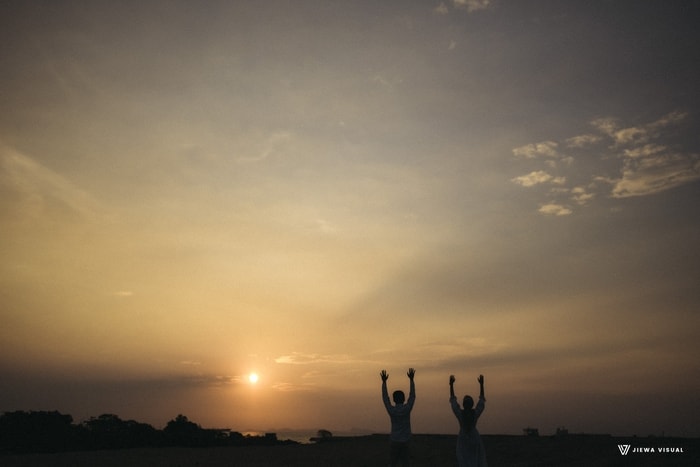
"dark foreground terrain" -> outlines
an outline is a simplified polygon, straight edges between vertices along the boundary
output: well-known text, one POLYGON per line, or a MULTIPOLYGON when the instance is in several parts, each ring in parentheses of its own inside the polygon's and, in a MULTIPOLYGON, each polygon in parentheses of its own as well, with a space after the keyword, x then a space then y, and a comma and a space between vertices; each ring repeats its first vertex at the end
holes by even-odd
MULTIPOLYGON (((165 467, 282 466, 286 467, 305 466, 337 466, 368 467, 388 466, 388 437, 384 435, 334 438, 327 442, 305 445, 251 446, 195 448, 173 447, 71 452, 47 454, 0 454, 0 465, 7 467, 92 467, 96 466, 165 467)), ((489 467, 514 466, 591 467, 622 466, 700 466, 700 439, 652 438, 622 438, 588 435, 572 435, 561 437, 539 437, 483 435, 489 467), (631 445, 628 455, 622 455, 617 445, 631 445), (682 448, 682 452, 660 452, 659 448, 676 451, 682 448)), ((455 435, 414 435, 411 447, 412 467, 455 466, 455 435)))

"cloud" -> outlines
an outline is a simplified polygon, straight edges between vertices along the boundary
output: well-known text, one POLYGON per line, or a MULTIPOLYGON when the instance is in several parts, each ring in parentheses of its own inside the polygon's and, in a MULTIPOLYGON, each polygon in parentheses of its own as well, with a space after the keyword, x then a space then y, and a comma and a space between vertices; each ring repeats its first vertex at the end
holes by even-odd
POLYGON ((533 164, 544 166, 547 170, 534 170, 526 175, 516 177, 510 180, 526 188, 545 183, 559 186, 548 193, 553 199, 539 208, 539 213, 558 216, 572 214, 572 209, 565 204, 572 201, 579 206, 587 205, 600 195, 612 198, 625 198, 656 194, 700 179, 700 156, 695 153, 684 152, 672 138, 679 138, 675 127, 688 119, 688 112, 673 111, 652 122, 631 126, 622 125, 618 119, 610 117, 594 119, 590 123, 599 133, 584 133, 557 141, 551 140, 523 145, 512 150, 514 156, 528 160, 533 164), (581 171, 573 171, 575 159, 587 164, 586 169, 591 173, 589 181, 581 180, 581 171), (571 150, 573 155, 561 156, 557 149, 561 143, 571 150), (606 139, 613 141, 605 147, 596 144, 606 139), (573 187, 565 187, 570 178, 577 184, 573 187), (617 167, 610 167, 617 160, 617 167), (610 174, 610 169, 617 173, 610 174))
POLYGON ((565 206, 559 204, 553 203, 548 203, 550 204, 545 204, 540 207, 538 211, 543 214, 548 215, 560 216, 564 216, 572 214, 572 210, 565 206))
POLYGON ((642 142, 647 141, 648 137, 649 137, 646 129, 637 127, 629 127, 616 131, 613 136, 617 144, 625 144, 633 142, 642 142))
POLYGON ((397 87, 403 83, 403 79, 399 77, 388 77, 382 74, 378 73, 370 77, 370 81, 380 85, 380 87, 388 91, 394 91, 397 87))
POLYGON ((200 386, 227 386, 232 384, 236 382, 237 378, 232 376, 224 375, 200 375, 202 376, 197 376, 185 378, 182 379, 183 385, 188 385, 197 387, 200 386))
POLYGON ((662 152, 668 149, 664 146, 655 145, 651 144, 647 144, 647 145, 640 147, 629 149, 624 149, 624 156, 630 158, 635 159, 648 157, 662 152))
POLYGON ((688 114, 687 112, 674 111, 653 122, 646 124, 635 126, 620 128, 617 119, 611 118, 602 118, 591 121, 591 124, 601 132, 613 139, 616 145, 637 144, 641 144, 646 142, 652 138, 659 138, 661 130, 669 126, 680 123, 687 118, 688 114))
POLYGON ((495 341, 481 337, 460 338, 453 338, 440 341, 428 341, 417 345, 412 349, 406 349, 406 353, 413 353, 410 359, 421 362, 421 367, 440 367, 440 362, 450 362, 455 359, 473 359, 495 354, 501 351, 505 345, 503 342, 495 341))
POLYGON ((617 180, 612 189, 612 197, 617 198, 623 198, 648 195, 657 193, 689 183, 700 179, 700 157, 696 155, 685 155, 672 153, 662 154, 655 154, 644 156, 636 155, 632 157, 626 156, 621 178, 617 180))
POLYGON ((344 363, 349 363, 354 361, 350 356, 343 354, 326 355, 318 354, 308 354, 297 352, 292 352, 291 354, 278 357, 274 359, 275 363, 282 364, 287 364, 302 365, 322 363, 331 363, 335 364, 344 363))
POLYGON ((466 9, 470 13, 477 11, 484 10, 488 9, 491 3, 491 0, 453 0, 453 4, 455 8, 459 8, 466 9))
POLYGON ((434 13, 442 15, 448 14, 448 10, 447 5, 443 2, 441 2, 438 6, 433 9, 434 13))
POLYGON ((190 360, 185 360, 180 362, 181 365, 192 366, 197 366, 201 365, 201 363, 200 361, 190 360))
POLYGON ((315 388, 315 386, 308 384, 297 384, 286 382, 276 382, 271 385, 272 389, 282 392, 302 392, 313 391, 315 388))
POLYGON ((616 120, 612 118, 600 118, 592 121, 591 124, 593 126, 601 132, 609 136, 613 136, 618 125, 616 120))
POLYGON ((600 135, 586 134, 576 136, 566 139, 565 142, 568 147, 576 148, 580 148, 586 146, 597 143, 602 139, 600 135))
POLYGON ((290 132, 283 131, 285 132, 276 132, 268 136, 262 145, 262 147, 256 155, 239 157, 237 161, 241 163, 250 163, 263 161, 270 157, 273 154, 280 151, 284 144, 289 141, 292 135, 290 132))
POLYGON ((540 170, 541 171, 534 171, 526 175, 515 177, 511 181, 525 187, 531 187, 540 184, 545 183, 553 179, 552 175, 544 171, 540 170))
POLYGON ((319 218, 315 220, 315 222, 317 228, 322 234, 329 235, 337 233, 338 229, 331 223, 324 219, 319 218))
MULTIPOLYGON (((226 386, 234 384, 240 379, 236 377, 227 375, 205 374, 197 375, 166 376, 158 378, 130 379, 121 380, 117 383, 111 380, 99 381, 95 381, 95 384, 118 384, 124 387, 142 387, 183 389, 203 387, 215 387, 226 386)), ((184 365, 198 365, 198 362, 191 362, 185 361, 180 363, 184 365)))
POLYGON ((48 204, 56 202, 73 213, 83 217, 92 218, 98 210, 98 203, 90 194, 78 187, 62 175, 41 164, 30 157, 0 143, 0 187, 4 186, 20 199, 22 214, 28 214, 38 216, 43 215, 47 210, 48 204))
POLYGON ((580 205, 585 205, 595 197, 595 194, 586 192, 585 188, 579 186, 572 189, 571 192, 573 201, 580 205))
POLYGON ((675 111, 668 114, 656 121, 648 125, 648 128, 653 131, 672 125, 677 124, 683 121, 690 115, 686 112, 679 111, 675 111))
POLYGON ((529 144, 513 149, 513 154, 517 157, 523 157, 527 159, 533 159, 541 156, 555 158, 560 157, 556 150, 558 143, 551 141, 546 141, 542 142, 529 144))
POLYGON ((123 290, 121 291, 117 291, 113 293, 114 296, 121 297, 130 297, 134 295, 135 294, 131 291, 123 290))

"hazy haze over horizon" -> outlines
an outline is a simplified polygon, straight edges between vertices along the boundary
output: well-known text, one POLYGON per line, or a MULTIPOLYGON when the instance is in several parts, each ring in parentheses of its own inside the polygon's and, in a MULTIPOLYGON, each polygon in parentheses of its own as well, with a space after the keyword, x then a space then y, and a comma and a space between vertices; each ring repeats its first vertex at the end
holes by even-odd
POLYGON ((481 433, 517 433, 531 425, 547 435, 563 424, 572 432, 699 436, 700 200, 700 53, 699 6, 693 2, 629 1, 571 2, 505 0, 188 2, 6 1, 0 7, 0 314, 0 410, 59 410, 79 420, 107 412, 161 426, 181 412, 202 426, 238 429, 304 428, 388 430, 389 422, 381 402, 379 370, 388 369, 390 389, 408 390, 407 368, 416 367, 417 400, 413 417, 414 433, 457 433, 448 402, 448 376, 455 373, 457 393, 478 393, 477 375, 486 375, 487 409, 479 423, 481 433))

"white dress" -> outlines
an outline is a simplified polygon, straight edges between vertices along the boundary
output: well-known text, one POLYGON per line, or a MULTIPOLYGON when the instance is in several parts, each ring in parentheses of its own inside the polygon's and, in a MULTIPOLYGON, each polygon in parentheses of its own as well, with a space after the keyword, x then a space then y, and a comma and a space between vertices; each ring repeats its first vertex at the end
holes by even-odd
POLYGON ((464 427, 462 410, 455 397, 451 397, 450 402, 452 409, 460 424, 460 430, 458 436, 456 452, 459 467, 487 467, 485 451, 480 435, 476 427, 476 423, 485 407, 485 400, 481 397, 475 407, 475 419, 474 426, 468 429, 464 427))

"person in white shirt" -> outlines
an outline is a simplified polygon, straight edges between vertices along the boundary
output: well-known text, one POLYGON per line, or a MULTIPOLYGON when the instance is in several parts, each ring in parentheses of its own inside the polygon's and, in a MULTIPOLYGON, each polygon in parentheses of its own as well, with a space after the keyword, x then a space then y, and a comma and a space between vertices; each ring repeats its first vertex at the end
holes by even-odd
POLYGON ((410 381, 410 388, 408 401, 405 401, 405 395, 403 391, 398 390, 393 393, 393 400, 395 405, 392 405, 389 398, 386 382, 389 376, 386 370, 382 370, 380 374, 382 381, 382 396, 385 407, 391 419, 391 466, 409 466, 409 443, 411 436, 411 430, 410 415, 414 405, 415 399, 415 386, 414 381, 415 371, 413 368, 409 368, 407 375, 410 381))

